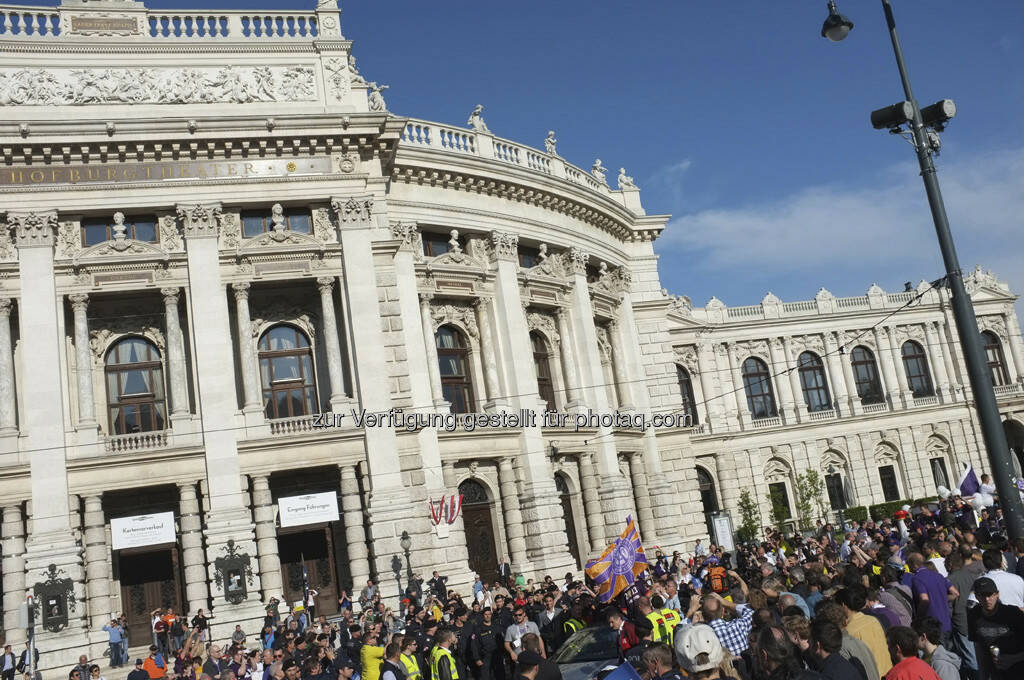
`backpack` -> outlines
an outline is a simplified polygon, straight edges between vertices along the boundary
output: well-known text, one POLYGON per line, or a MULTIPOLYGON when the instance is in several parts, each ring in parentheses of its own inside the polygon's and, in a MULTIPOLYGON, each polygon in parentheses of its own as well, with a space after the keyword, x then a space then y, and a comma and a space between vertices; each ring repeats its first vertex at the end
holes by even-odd
POLYGON ((728 590, 728 585, 725 568, 719 565, 714 565, 709 571, 707 582, 709 583, 713 592, 721 594, 728 590))

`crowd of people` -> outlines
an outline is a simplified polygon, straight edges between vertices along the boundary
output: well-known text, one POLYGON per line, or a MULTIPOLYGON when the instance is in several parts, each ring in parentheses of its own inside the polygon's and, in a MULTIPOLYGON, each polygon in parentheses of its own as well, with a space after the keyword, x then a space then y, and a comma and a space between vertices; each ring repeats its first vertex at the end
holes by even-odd
MULTIPOLYGON (((316 616, 311 599, 290 609, 271 597, 261 632, 250 636, 239 625, 227 641, 209 641, 209 618, 201 610, 191 617, 168 610, 152 612, 153 636, 147 657, 135 659, 127 680, 561 680, 563 663, 589 644, 605 659, 592 674, 572 680, 597 680, 627 664, 644 680, 1024 680, 1024 539, 1007 540, 1001 511, 994 506, 979 514, 956 496, 935 504, 903 509, 887 520, 849 523, 840 529, 820 522, 816 531, 786 535, 768 528, 761 539, 730 550, 697 541, 688 553, 655 551, 647 571, 612 603, 603 603, 593 584, 567 573, 561 578, 526 579, 502 559, 494 580, 476 579, 470 592, 456 593, 436 570, 428 581, 413 577, 399 604, 389 608, 373 580, 351 597, 343 591, 339 598, 340 617, 316 616)), ((127 666, 125 624, 121 618, 104 627, 110 637, 110 667, 127 666)), ((100 669, 83 656, 69 680, 105 680, 100 669)), ((20 662, 7 648, 3 663, 4 679, 20 662)))

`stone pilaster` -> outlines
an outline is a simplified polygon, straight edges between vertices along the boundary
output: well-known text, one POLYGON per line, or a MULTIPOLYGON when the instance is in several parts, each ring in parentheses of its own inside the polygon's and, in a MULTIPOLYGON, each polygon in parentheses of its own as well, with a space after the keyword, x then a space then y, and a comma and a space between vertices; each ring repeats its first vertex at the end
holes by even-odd
POLYGON ((637 514, 637 522, 640 528, 642 537, 649 545, 657 536, 657 528, 655 522, 642 454, 638 452, 629 456, 629 472, 632 484, 637 514))
MULTIPOLYGON (((857 391, 856 380, 852 366, 852 353, 853 347, 848 346, 844 346, 844 352, 837 357, 837 361, 840 365, 848 392, 848 401, 841 404, 841 408, 847 413, 851 415, 860 415, 860 398, 857 391)), ((840 333, 836 333, 837 340, 842 347, 843 340, 840 333)))
POLYGON ((898 408, 901 404, 901 393, 900 380, 897 376, 898 372, 901 376, 903 371, 897 371, 893 359, 887 329, 876 327, 872 329, 876 348, 876 361, 880 366, 884 384, 883 388, 887 394, 891 408, 898 408))
MULTIPOLYGON (((699 343, 696 348, 698 360, 698 375, 701 388, 704 411, 704 422, 710 424, 712 431, 717 432, 725 425, 725 410, 721 393, 715 380, 717 368, 713 350, 707 343, 699 343)), ((700 411, 695 404, 694 409, 700 411)), ((695 418, 699 415, 695 413, 695 418)))
POLYGON ((846 378, 841 363, 844 357, 838 353, 838 341, 835 332, 825 332, 824 337, 824 343, 828 370, 827 383, 831 389, 831 396, 834 408, 840 409, 845 413, 848 406, 849 395, 846 378))
POLYGON ((182 552, 182 560, 185 583, 185 601, 189 611, 194 612, 201 608, 208 609, 210 598, 206 572, 206 557, 203 549, 202 522, 195 481, 178 483, 179 493, 179 516, 180 536, 179 541, 182 552))
POLYGON ((949 387, 948 396, 950 403, 959 400, 962 387, 955 367, 954 350, 957 345, 955 342, 950 342, 947 336, 947 327, 945 321, 939 321, 935 323, 939 342, 943 345, 942 357, 949 382, 949 387))
POLYGON ((353 465, 341 466, 341 488, 343 519, 346 537, 349 562, 349 569, 353 583, 353 597, 365 586, 370 574, 366 532, 364 526, 364 513, 357 475, 357 467, 353 465))
POLYGON ((14 362, 10 318, 13 302, 10 298, 0 298, 0 434, 17 432, 16 393, 14 374, 14 362))
POLYGON ((434 404, 439 411, 448 409, 448 403, 444 398, 438 359, 435 333, 432 320, 431 303, 434 296, 430 293, 420 293, 419 295, 422 329, 431 389, 434 404))
POLYGON ((899 388, 900 398, 905 406, 911 397, 910 389, 902 359, 901 349, 897 340, 895 327, 890 326, 886 328, 890 357, 896 377, 899 388))
POLYGON ((260 383, 259 369, 251 322, 251 315, 248 301, 251 284, 247 282, 238 282, 231 285, 235 301, 236 324, 238 331, 238 342, 241 361, 244 396, 244 409, 252 412, 259 411, 262 399, 260 383))
POLYGON ((279 557, 276 531, 275 510, 268 475, 252 475, 253 490, 252 499, 256 541, 263 592, 263 599, 266 604, 271 597, 282 596, 283 602, 283 585, 281 565, 279 557))
POLYGON ((160 289, 164 302, 166 335, 172 419, 190 417, 190 408, 187 383, 187 368, 183 335, 180 323, 178 299, 180 292, 179 287, 168 287, 160 289))
POLYGON ((85 497, 84 532, 84 544, 86 564, 86 587, 88 599, 89 625, 91 631, 99 630, 110 622, 112 613, 110 599, 110 571, 109 566, 110 548, 107 543, 106 522, 102 502, 102 496, 94 495, 85 497))
MULTIPOLYGON (((1017 381, 1024 382, 1024 338, 1022 338, 1021 327, 1019 323, 1017 315, 1012 304, 1004 316, 1010 348, 1009 347, 1017 372, 1017 381)), ((951 379, 955 374, 950 372, 951 379)))
POLYGON ((777 392, 780 404, 780 414, 788 425, 798 422, 803 411, 801 407, 804 403, 797 370, 789 371, 791 358, 791 339, 787 337, 769 339, 771 362, 770 374, 781 374, 776 377, 768 377, 770 388, 774 382, 774 388, 777 392))
POLYGON ((512 458, 504 457, 499 460, 499 480, 507 542, 511 561, 516 571, 530 572, 526 550, 523 521, 516 484, 516 475, 512 458))
POLYGON ((732 392, 735 404, 737 419, 740 426, 743 427, 754 415, 750 413, 748 403, 746 399, 746 392, 741 372, 740 363, 735 343, 730 342, 725 348, 725 352, 729 371, 732 381, 732 392))
POLYGON ((501 392, 497 366, 497 354, 491 325, 490 314, 491 300, 484 298, 479 298, 473 302, 480 334, 481 358, 485 380, 486 398, 484 407, 488 412, 503 411, 507 406, 501 392))
POLYGON ((74 326, 74 337, 79 416, 78 425, 84 428, 96 427, 95 402, 92 375, 92 355, 89 344, 89 333, 87 313, 89 301, 88 295, 82 294, 74 294, 69 296, 73 312, 74 326))
POLYGON ((599 554, 607 547, 602 516, 601 503, 598 493, 598 476, 593 454, 585 453, 579 458, 579 470, 582 496, 585 514, 587 518, 587 528, 591 554, 599 554))
POLYGON ((580 399, 578 367, 573 350, 573 342, 569 324, 571 315, 565 307, 559 307, 555 312, 560 339, 559 346, 562 373, 565 387, 565 404, 564 411, 569 412, 577 412, 585 407, 580 399))
POLYGON ((618 410, 623 411, 632 411, 635 407, 631 385, 630 377, 627 367, 625 352, 623 351, 624 339, 618 320, 612 320, 609 326, 609 338, 612 348, 612 365, 619 405, 618 410))
POLYGON ((925 322, 925 329, 927 344, 931 351, 931 359, 930 364, 935 377, 937 391, 946 402, 951 401, 950 397, 951 389, 949 378, 946 368, 945 357, 946 349, 937 330, 938 322, 925 322))
POLYGON ((3 612, 6 643, 12 645, 12 649, 19 649, 19 645, 26 640, 26 631, 18 626, 18 611, 26 596, 25 549, 25 528, 21 504, 3 506, 2 514, 3 522, 0 531, 2 538, 3 612))
POLYGON ((343 361, 335 312, 333 293, 333 287, 334 279, 328 276, 316 279, 321 301, 321 312, 331 390, 330 402, 332 412, 342 412, 348 401, 345 391, 343 369, 343 361))

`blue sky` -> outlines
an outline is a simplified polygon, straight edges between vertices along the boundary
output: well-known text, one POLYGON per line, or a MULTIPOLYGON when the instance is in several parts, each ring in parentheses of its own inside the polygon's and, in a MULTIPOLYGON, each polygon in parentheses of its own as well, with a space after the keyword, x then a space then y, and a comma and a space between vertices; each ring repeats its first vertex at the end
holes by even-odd
MULTIPOLYGON (((637 180, 647 212, 674 215, 658 246, 664 286, 703 305, 713 293, 730 305, 757 303, 769 289, 785 300, 810 299, 821 285, 838 295, 862 294, 875 280, 888 290, 901 290, 904 281, 939 278, 943 270, 912 148, 900 139, 871 129, 868 112, 903 99, 879 1, 840 0, 840 9, 856 23, 847 40, 835 45, 818 36, 827 9, 825 0, 697 1, 683 0, 579 0, 498 2, 342 0, 342 26, 365 77, 388 84, 388 108, 398 114, 463 125, 474 104, 484 104, 487 124, 497 135, 540 147, 547 129, 556 129, 560 154, 586 169, 599 156, 608 168, 624 167, 637 180)), ((945 97, 955 99, 960 113, 944 135, 939 174, 964 268, 981 263, 1024 292, 1024 11, 1024 3, 989 0, 894 0, 896 17, 915 92, 923 106, 945 97)), ((316 0, 150 0, 149 7, 312 9, 316 0)))

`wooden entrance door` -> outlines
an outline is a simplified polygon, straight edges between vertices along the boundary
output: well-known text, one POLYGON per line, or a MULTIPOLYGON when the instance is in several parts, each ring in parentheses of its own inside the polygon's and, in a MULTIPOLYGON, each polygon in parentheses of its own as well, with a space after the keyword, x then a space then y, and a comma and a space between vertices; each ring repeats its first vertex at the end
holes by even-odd
MULTIPOLYGON (((468 552, 468 563, 472 571, 480 575, 481 579, 493 583, 497 576, 497 556, 495 552, 495 534, 491 514, 491 504, 483 486, 474 480, 465 480, 459 487, 459 493, 463 495, 462 511, 468 552)), ((519 569, 519 564, 513 566, 519 569)))
POLYGON ((315 602, 315 616, 336 614, 338 610, 338 586, 332 533, 327 525, 323 527, 291 533, 278 534, 278 547, 284 584, 284 595, 289 605, 302 601, 304 593, 303 571, 305 565, 308 587, 317 591, 315 602))
POLYGON ((182 612, 182 594, 177 546, 169 548, 140 552, 120 551, 118 558, 122 607, 127 617, 129 639, 135 644, 152 644, 152 627, 150 613, 157 608, 174 607, 176 613, 182 612))

